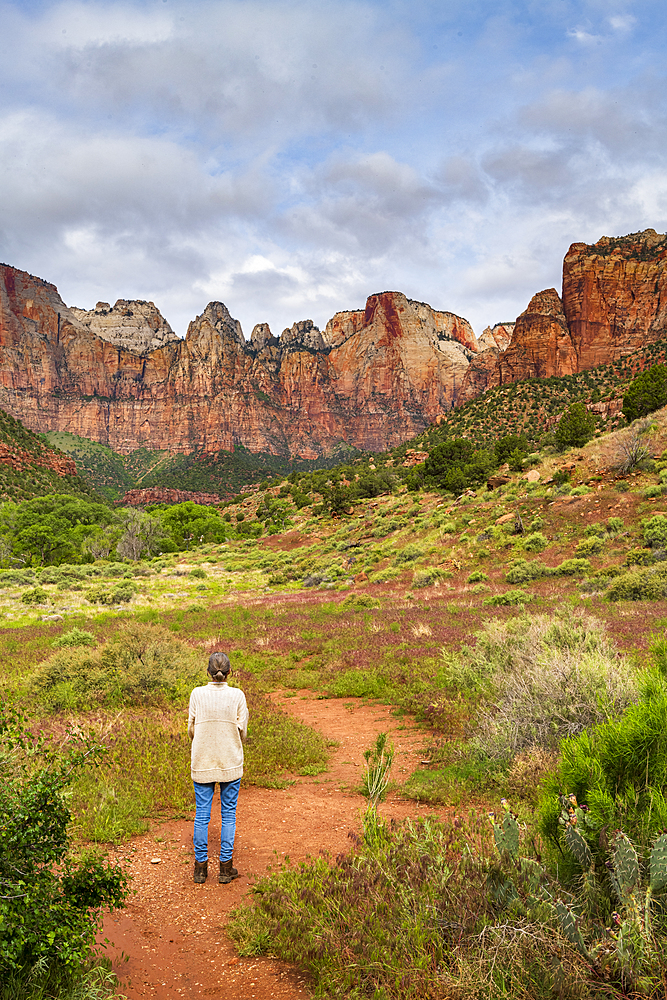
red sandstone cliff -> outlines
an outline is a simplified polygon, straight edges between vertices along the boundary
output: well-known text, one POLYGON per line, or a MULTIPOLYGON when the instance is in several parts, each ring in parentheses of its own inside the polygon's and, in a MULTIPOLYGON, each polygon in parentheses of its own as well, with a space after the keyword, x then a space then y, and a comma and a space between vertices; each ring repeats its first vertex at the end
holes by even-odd
POLYGON ((336 314, 323 334, 309 321, 300 322, 276 339, 265 324, 256 327, 249 343, 223 303, 212 303, 191 323, 185 340, 173 340, 151 303, 117 302, 119 316, 112 324, 104 302, 91 313, 67 308, 53 285, 10 267, 0 266, 0 405, 35 431, 63 430, 99 441, 124 454, 142 446, 179 452, 231 450, 240 444, 254 451, 314 458, 345 444, 380 451, 418 433, 452 402, 455 384, 460 384, 477 344, 468 322, 391 291, 369 297, 365 310, 336 314), (163 330, 164 346, 145 350, 150 330, 163 330), (131 323, 140 314, 133 342, 131 323))
POLYGON ((306 319, 275 338, 266 324, 255 326, 249 343, 223 303, 213 302, 190 325, 185 340, 178 339, 152 303, 119 300, 113 308, 102 302, 92 311, 68 309, 52 284, 10 267, 0 265, 0 406, 36 431, 63 430, 106 443, 123 454, 142 446, 178 452, 232 450, 240 444, 252 451, 315 458, 346 444, 369 450, 384 450, 414 436, 444 411, 482 393, 487 388, 524 379, 569 374, 607 362, 667 335, 667 238, 648 230, 617 239, 603 238, 593 245, 572 244, 564 260, 562 301, 554 288, 537 293, 514 324, 499 324, 485 331, 478 343, 468 321, 391 291, 369 296, 365 309, 337 313, 322 332, 306 319))
POLYGON ((564 258, 562 302, 555 289, 548 289, 534 296, 525 312, 518 317, 508 347, 494 356, 493 347, 482 351, 470 365, 457 403, 477 396, 487 388, 528 378, 566 375, 611 362, 667 335, 667 237, 650 230, 615 239, 603 237, 594 245, 574 243, 564 258))

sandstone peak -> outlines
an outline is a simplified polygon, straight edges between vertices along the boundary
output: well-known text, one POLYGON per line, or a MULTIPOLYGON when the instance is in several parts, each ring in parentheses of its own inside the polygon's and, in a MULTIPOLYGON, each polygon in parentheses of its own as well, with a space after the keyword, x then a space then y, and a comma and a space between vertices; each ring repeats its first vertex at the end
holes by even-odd
POLYGON ((273 337, 268 323, 261 323, 255 325, 252 331, 250 341, 250 346, 253 351, 260 352, 269 346, 278 346, 278 339, 273 337))
POLYGON ((132 300, 118 299, 114 306, 102 301, 97 302, 94 310, 87 310, 71 307, 71 312, 86 329, 103 340, 125 350, 141 355, 160 348, 179 339, 153 302, 142 300, 132 300))
POLYGON ((300 350, 315 351, 323 351, 326 346, 320 330, 310 319, 297 322, 282 332, 279 343, 282 349, 292 351, 300 350))
POLYGON ((506 350, 510 343, 515 326, 515 321, 509 322, 501 322, 485 328, 481 336, 477 340, 479 351, 492 350, 498 352, 506 350))

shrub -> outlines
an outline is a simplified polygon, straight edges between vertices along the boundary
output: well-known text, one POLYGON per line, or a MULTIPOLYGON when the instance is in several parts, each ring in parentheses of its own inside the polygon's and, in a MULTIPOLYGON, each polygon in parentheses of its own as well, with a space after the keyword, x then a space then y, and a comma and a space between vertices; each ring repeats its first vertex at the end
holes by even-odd
POLYGON ((590 562, 584 558, 568 558, 552 570, 554 572, 548 575, 563 576, 583 575, 590 570, 590 562))
POLYGON ((431 568, 416 571, 413 575, 412 586, 417 589, 428 587, 436 583, 441 576, 441 572, 436 567, 429 567, 431 568))
POLYGON ((627 707, 637 696, 637 688, 631 668, 625 660, 619 659, 601 624, 583 614, 570 617, 528 616, 505 623, 488 623, 478 638, 475 652, 465 651, 470 671, 479 673, 488 696, 488 707, 480 712, 474 739, 476 745, 491 757, 508 757, 529 746, 554 751, 561 739, 614 716, 627 707))
POLYGON ((205 579, 207 576, 206 572, 200 567, 195 567, 190 571, 189 576, 192 578, 201 579, 205 579))
POLYGON ((92 646, 96 645, 97 640, 91 632, 79 629, 75 627, 53 640, 52 645, 53 648, 73 648, 85 646, 92 646))
POLYGON ((488 575, 484 572, 480 570, 476 570, 471 573, 468 577, 468 583, 475 583, 484 581, 488 580, 488 575))
POLYGON ((645 566, 652 565, 655 561, 655 553, 647 548, 636 548, 629 551, 626 556, 624 561, 624 565, 629 566, 645 566))
POLYGON ((370 574, 369 580, 374 583, 381 583, 388 582, 400 576, 401 570, 396 567, 389 567, 370 574))
POLYGON ((598 554, 603 549, 603 539, 598 536, 600 535, 591 535, 591 536, 582 540, 576 547, 575 552, 578 557, 587 557, 591 555, 598 554))
POLYGON ((614 536, 624 531, 624 521, 619 517, 610 517, 607 522, 607 532, 610 536, 614 536))
POLYGON ((530 562, 524 559, 517 559, 512 561, 506 573, 505 577, 508 583, 513 584, 518 584, 530 582, 546 575, 547 567, 537 560, 530 562))
POLYGON ((650 547, 663 549, 667 548, 667 518, 662 513, 642 522, 644 542, 646 546, 650 547))
POLYGON ((351 594, 345 598, 341 604, 341 609, 359 611, 366 610, 375 610, 380 608, 380 601, 369 594, 351 594))
POLYGON ((613 467, 621 474, 624 475, 641 466, 650 458, 650 450, 643 436, 650 427, 649 422, 643 422, 632 427, 624 434, 617 436, 616 441, 617 452, 613 467))
POLYGON ((528 603, 534 598, 522 589, 517 589, 494 595, 485 599, 483 604, 491 606, 516 606, 528 603))
POLYGON ((413 543, 407 545, 396 553, 394 561, 396 565, 401 565, 415 561, 424 555, 424 550, 419 546, 413 543))
POLYGON ((655 499, 660 498, 663 494, 663 488, 658 485, 652 485, 643 490, 642 496, 646 499, 655 499))
POLYGON ((0 572, 0 588, 4 588, 14 586, 26 586, 35 583, 35 573, 31 570, 5 570, 0 572))
POLYGON ((31 605, 48 603, 48 593, 42 587, 35 587, 28 590, 23 593, 21 599, 23 603, 31 605))
POLYGON ((38 665, 31 677, 31 685, 39 700, 52 710, 73 710, 91 708, 99 705, 142 704, 161 704, 187 695, 193 682, 201 673, 200 656, 191 648, 156 626, 130 621, 123 625, 118 635, 110 642, 94 650, 78 648, 62 649, 38 665))
POLYGON ((86 591, 86 599, 92 603, 97 603, 105 605, 111 605, 129 602, 137 591, 137 586, 130 580, 120 583, 112 589, 107 588, 99 584, 86 591))
POLYGON ((542 552, 549 544, 547 539, 540 531, 536 531, 529 534, 524 538, 523 547, 526 551, 533 552, 542 552))
POLYGON ((0 978, 3 982, 24 980, 24 989, 17 989, 15 996, 32 996, 29 979, 44 968, 80 973, 90 958, 102 906, 121 907, 127 892, 127 880, 121 869, 88 854, 74 860, 69 851, 69 789, 77 773, 85 766, 98 764, 104 748, 73 732, 53 743, 42 735, 35 740, 19 715, 2 704, 0 708, 0 776, 0 869, 3 884, 0 900, 0 978))
POLYGON ((667 594, 667 566, 661 566, 626 572, 616 578, 605 593, 605 598, 610 601, 629 600, 662 600, 667 594))

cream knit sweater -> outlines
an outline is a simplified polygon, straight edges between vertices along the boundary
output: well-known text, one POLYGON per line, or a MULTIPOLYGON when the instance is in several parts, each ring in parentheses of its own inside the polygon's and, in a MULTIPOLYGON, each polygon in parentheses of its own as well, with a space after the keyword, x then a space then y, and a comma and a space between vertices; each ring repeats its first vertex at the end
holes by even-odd
POLYGON ((195 688, 190 695, 188 732, 192 740, 191 761, 191 773, 193 781, 200 783, 233 781, 243 776, 243 750, 242 741, 247 737, 248 711, 245 696, 241 690, 229 687, 228 683, 211 681, 205 686, 195 688))

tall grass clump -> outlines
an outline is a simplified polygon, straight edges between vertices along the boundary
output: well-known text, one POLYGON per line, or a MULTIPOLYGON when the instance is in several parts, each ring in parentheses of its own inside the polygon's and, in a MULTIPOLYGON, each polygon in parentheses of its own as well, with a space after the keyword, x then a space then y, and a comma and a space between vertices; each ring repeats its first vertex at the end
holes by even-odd
POLYGON ((588 727, 615 717, 637 698, 637 683, 631 668, 625 659, 618 657, 615 649, 606 636, 602 624, 583 614, 569 616, 524 616, 505 622, 487 622, 478 636, 475 648, 464 647, 459 655, 445 654, 442 677, 446 686, 464 694, 477 694, 482 699, 473 729, 473 746, 492 758, 509 758, 530 747, 554 751, 562 738, 577 734, 588 727))
POLYGON ((352 833, 353 849, 332 861, 322 858, 286 867, 257 881, 250 904, 233 913, 229 930, 243 957, 269 953, 298 964, 310 973, 317 997, 373 997, 379 1000, 507 1000, 507 996, 521 1000, 582 1000, 611 994, 597 991, 590 966, 561 933, 554 909, 529 892, 541 879, 541 867, 532 859, 510 858, 504 849, 499 857, 493 850, 488 822, 472 815, 444 825, 429 819, 382 825, 379 836, 365 828, 362 838, 352 833))
POLYGON ((540 808, 542 830, 554 845, 560 844, 563 832, 558 821, 558 796, 571 793, 586 806, 591 845, 594 852, 600 852, 610 831, 621 828, 641 846, 646 846, 657 833, 667 827, 667 684, 658 659, 656 669, 644 676, 642 695, 638 702, 629 706, 623 714, 563 742, 560 749, 560 765, 546 782, 540 808))
POLYGON ((388 741, 388 736, 386 732, 378 733, 375 745, 364 752, 365 768, 362 777, 362 792, 370 801, 370 806, 374 808, 380 802, 384 800, 389 782, 389 778, 394 756, 394 748, 392 743, 388 741))

